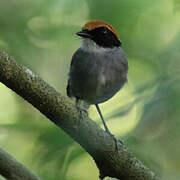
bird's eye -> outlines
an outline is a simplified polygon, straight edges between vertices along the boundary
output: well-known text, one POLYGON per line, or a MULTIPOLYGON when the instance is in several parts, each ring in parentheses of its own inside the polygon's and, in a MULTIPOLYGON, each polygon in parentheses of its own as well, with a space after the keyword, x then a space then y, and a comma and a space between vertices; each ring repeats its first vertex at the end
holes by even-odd
POLYGON ((105 27, 97 27, 99 28, 95 28, 95 29, 91 31, 91 34, 93 34, 97 36, 106 36, 108 33, 108 29, 105 27))
POLYGON ((106 35, 108 31, 106 30, 108 29, 104 28, 101 30, 101 34, 106 35))

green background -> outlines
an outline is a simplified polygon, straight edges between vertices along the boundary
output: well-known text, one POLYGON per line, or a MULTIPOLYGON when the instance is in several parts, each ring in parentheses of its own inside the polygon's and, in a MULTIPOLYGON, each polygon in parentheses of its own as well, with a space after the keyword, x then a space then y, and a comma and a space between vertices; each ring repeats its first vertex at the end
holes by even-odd
MULTIPOLYGON (((66 95, 65 91, 70 62, 73 52, 80 46, 81 42, 80 38, 75 35, 87 21, 94 19, 98 19, 106 21, 113 25, 118 32, 122 42, 122 46, 127 55, 129 63, 129 67, 128 82, 122 90, 113 98, 100 106, 110 129, 116 136, 120 137, 132 152, 136 156, 154 171, 161 175, 163 180, 180 180, 180 174, 180 86, 180 0, 105 0, 101 1, 93 0, 32 0, 10 1, 0 0, 0 48, 4 49, 11 55, 15 57, 17 61, 24 64, 63 94, 66 95)), ((0 146, 36 173, 45 180, 98 180, 98 170, 90 156, 75 142, 61 130, 60 130, 30 105, 10 90, 0 83, 0 146)), ((89 111, 90 117, 97 122, 97 125, 103 126, 94 107, 91 107, 89 111)))

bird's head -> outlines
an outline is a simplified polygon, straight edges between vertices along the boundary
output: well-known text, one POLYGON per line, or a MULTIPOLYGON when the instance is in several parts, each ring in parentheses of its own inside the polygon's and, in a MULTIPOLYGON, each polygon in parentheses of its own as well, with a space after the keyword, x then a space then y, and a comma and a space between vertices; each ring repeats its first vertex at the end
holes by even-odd
POLYGON ((121 43, 118 35, 116 31, 112 26, 107 23, 103 21, 98 20, 94 20, 87 23, 83 26, 82 30, 76 33, 79 36, 83 38, 83 45, 82 47, 91 51, 91 50, 101 48, 105 49, 109 48, 120 47, 121 45, 121 43))

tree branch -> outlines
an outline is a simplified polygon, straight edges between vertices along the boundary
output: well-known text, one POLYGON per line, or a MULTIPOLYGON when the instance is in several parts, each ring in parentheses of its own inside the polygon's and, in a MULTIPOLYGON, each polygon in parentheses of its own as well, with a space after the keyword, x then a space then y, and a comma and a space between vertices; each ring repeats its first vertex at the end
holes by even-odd
POLYGON ((100 171, 100 178, 102 179, 107 176, 114 177, 123 180, 160 180, 150 169, 146 167, 129 152, 127 148, 119 142, 118 147, 119 151, 116 151, 115 143, 112 136, 110 136, 103 130, 93 121, 89 119, 86 113, 80 113, 75 107, 72 102, 69 98, 63 96, 36 75, 30 70, 24 66, 19 64, 11 57, 3 51, 0 51, 0 81, 18 94, 30 103, 49 119, 62 129, 77 142, 91 155, 100 171))
POLYGON ((0 150, 0 174, 4 177, 9 180, 42 180, 34 174, 21 164, 15 160, 12 156, 5 152, 1 149, 0 150))

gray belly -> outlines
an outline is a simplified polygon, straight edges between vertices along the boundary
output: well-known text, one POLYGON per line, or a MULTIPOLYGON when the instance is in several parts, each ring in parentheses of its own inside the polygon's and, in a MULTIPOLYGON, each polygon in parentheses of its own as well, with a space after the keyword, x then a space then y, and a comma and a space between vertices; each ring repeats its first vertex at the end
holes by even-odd
POLYGON ((126 78, 121 76, 121 78, 116 76, 118 76, 119 75, 114 75, 117 77, 112 77, 112 74, 114 73, 99 73, 99 75, 95 77, 92 75, 85 79, 83 82, 79 83, 81 81, 76 82, 75 80, 76 85, 73 86, 77 88, 75 88, 73 89, 76 97, 78 97, 78 98, 86 101, 91 104, 94 104, 101 103, 108 100, 109 99, 117 93, 122 87, 126 81, 126 78))

